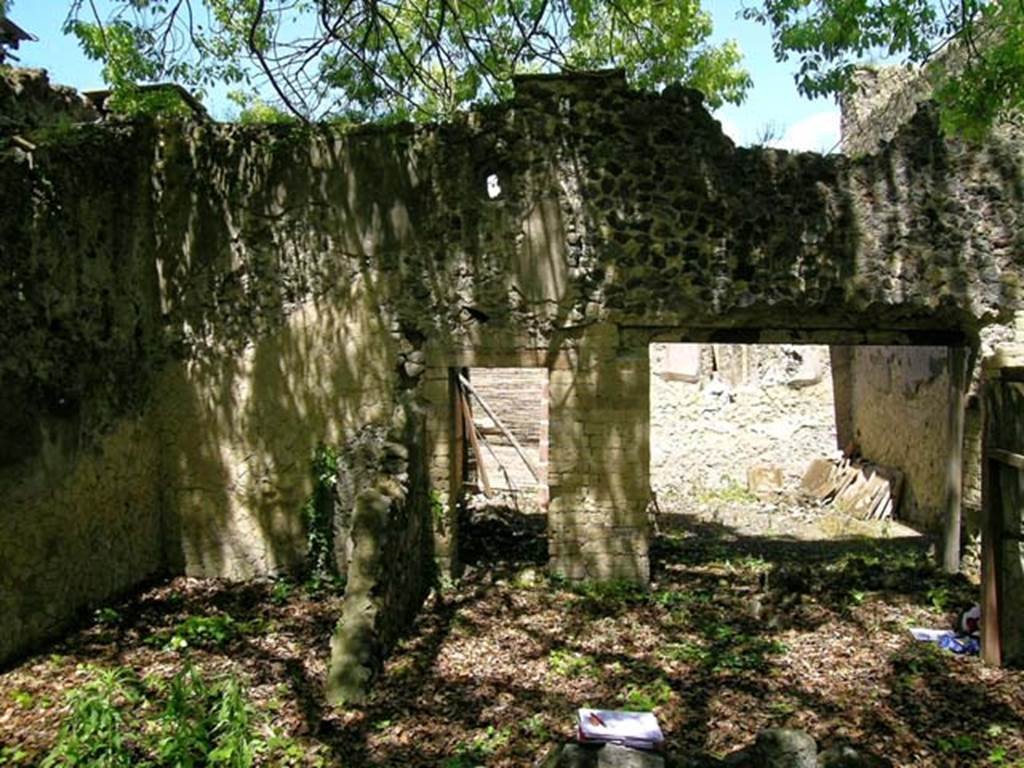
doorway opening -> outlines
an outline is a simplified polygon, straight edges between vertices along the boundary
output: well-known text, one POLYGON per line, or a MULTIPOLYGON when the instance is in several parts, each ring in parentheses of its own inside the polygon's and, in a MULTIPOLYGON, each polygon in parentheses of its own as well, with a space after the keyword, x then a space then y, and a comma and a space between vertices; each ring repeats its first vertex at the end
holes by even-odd
POLYGON ((471 565, 485 561, 543 565, 547 558, 548 452, 549 385, 547 369, 541 368, 474 367, 458 370, 456 393, 456 433, 461 439, 465 493, 463 532, 460 545, 463 562, 471 565))
POLYGON ((718 531, 726 540, 777 538, 806 541, 851 539, 856 537, 920 539, 920 532, 903 524, 906 520, 927 531, 941 524, 944 478, 926 467, 944 467, 947 382, 940 367, 927 365, 928 356, 945 355, 945 349, 772 344, 653 344, 651 348, 650 428, 652 496, 658 524, 718 531))

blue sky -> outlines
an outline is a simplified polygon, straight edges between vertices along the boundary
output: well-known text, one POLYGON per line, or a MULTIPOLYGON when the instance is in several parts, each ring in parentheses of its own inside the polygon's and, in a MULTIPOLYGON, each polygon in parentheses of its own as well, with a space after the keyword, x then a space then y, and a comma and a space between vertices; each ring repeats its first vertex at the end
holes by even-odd
MULTIPOLYGON (((771 52, 771 38, 767 29, 753 22, 736 18, 744 0, 704 0, 704 7, 712 14, 715 25, 714 40, 736 39, 745 53, 745 62, 755 84, 741 106, 726 106, 715 113, 726 131, 738 144, 749 144, 763 135, 767 125, 780 137, 772 143, 782 148, 827 151, 834 149, 839 137, 839 109, 833 101, 820 99, 812 101, 798 95, 792 76, 796 63, 776 63, 771 52)), ((39 42, 24 44, 19 53, 22 66, 41 67, 49 70, 52 80, 86 90, 103 86, 98 65, 83 56, 74 40, 63 36, 60 30, 68 5, 67 0, 15 0, 10 17, 39 38, 39 42)), ((223 93, 214 92, 207 101, 215 117, 226 118, 231 114, 223 93)), ((749 6, 757 0, 745 0, 749 6)))

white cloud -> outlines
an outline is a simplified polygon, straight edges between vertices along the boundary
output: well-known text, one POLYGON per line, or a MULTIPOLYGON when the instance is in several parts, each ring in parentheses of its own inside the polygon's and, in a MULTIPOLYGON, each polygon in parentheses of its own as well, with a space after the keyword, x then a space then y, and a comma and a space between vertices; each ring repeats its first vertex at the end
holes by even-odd
POLYGON ((795 151, 807 151, 826 152, 838 149, 837 144, 840 137, 840 113, 838 108, 830 111, 815 113, 789 126, 786 130, 782 138, 772 143, 773 147, 795 151))

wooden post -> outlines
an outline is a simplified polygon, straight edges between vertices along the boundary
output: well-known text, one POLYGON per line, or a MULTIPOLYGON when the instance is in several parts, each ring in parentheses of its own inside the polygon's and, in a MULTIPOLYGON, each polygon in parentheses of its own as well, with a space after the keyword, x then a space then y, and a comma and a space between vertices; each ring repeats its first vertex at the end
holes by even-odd
MULTIPOLYGON (((988 427, 984 430, 982 482, 981 601, 981 656, 985 663, 998 666, 1002 663, 1000 610, 1001 560, 1000 556, 1002 520, 998 475, 1000 468, 987 455, 988 427)), ((991 403, 986 403, 985 409, 991 407, 991 403)), ((990 381, 985 386, 992 386, 990 381)))
POLYGON ((489 498, 493 495, 484 464, 483 457, 478 440, 476 428, 468 400, 464 392, 460 390, 459 397, 463 412, 464 421, 476 462, 477 475, 482 487, 485 496, 489 498))
POLYGON ((949 397, 947 419, 949 442, 946 473, 945 508, 942 554, 942 566, 945 573, 956 574, 960 568, 962 486, 965 395, 967 380, 966 364, 967 360, 964 347, 948 347, 949 397))

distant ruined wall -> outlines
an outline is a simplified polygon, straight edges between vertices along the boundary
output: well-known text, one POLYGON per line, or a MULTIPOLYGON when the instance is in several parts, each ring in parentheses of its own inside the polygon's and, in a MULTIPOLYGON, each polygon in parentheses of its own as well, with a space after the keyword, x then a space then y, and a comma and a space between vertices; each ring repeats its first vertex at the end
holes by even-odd
POLYGON ((827 347, 811 345, 683 345, 655 344, 651 346, 651 485, 662 511, 685 511, 685 505, 731 486, 747 487, 747 469, 756 465, 773 465, 782 468, 786 490, 794 491, 812 458, 835 455, 837 449, 831 373, 827 347), (688 368, 684 356, 674 365, 673 353, 689 352, 697 365, 688 368))
POLYGON ((424 411, 426 468, 438 558, 449 565, 458 495, 450 372, 457 365, 533 365, 549 369, 551 568, 570 577, 647 579, 649 481, 649 343, 661 341, 834 342, 961 338, 1012 312, 1019 304, 1021 160, 1018 146, 1001 138, 979 150, 938 137, 933 114, 921 110, 879 154, 858 160, 733 147, 693 91, 673 86, 658 94, 630 91, 620 73, 522 78, 514 99, 431 126, 256 126, 147 122, 17 129, 34 151, 0 133, 0 444, 0 552, 25 551, 0 560, 0 600, 5 608, 0 660, 31 646, 98 601, 160 571, 241 578, 295 567, 306 555, 301 505, 312 489, 308 463, 318 441, 338 441, 394 412, 397 391, 408 392, 424 411), (44 565, 60 552, 60 577, 44 565), (491 176, 501 194, 487 194, 491 176))

